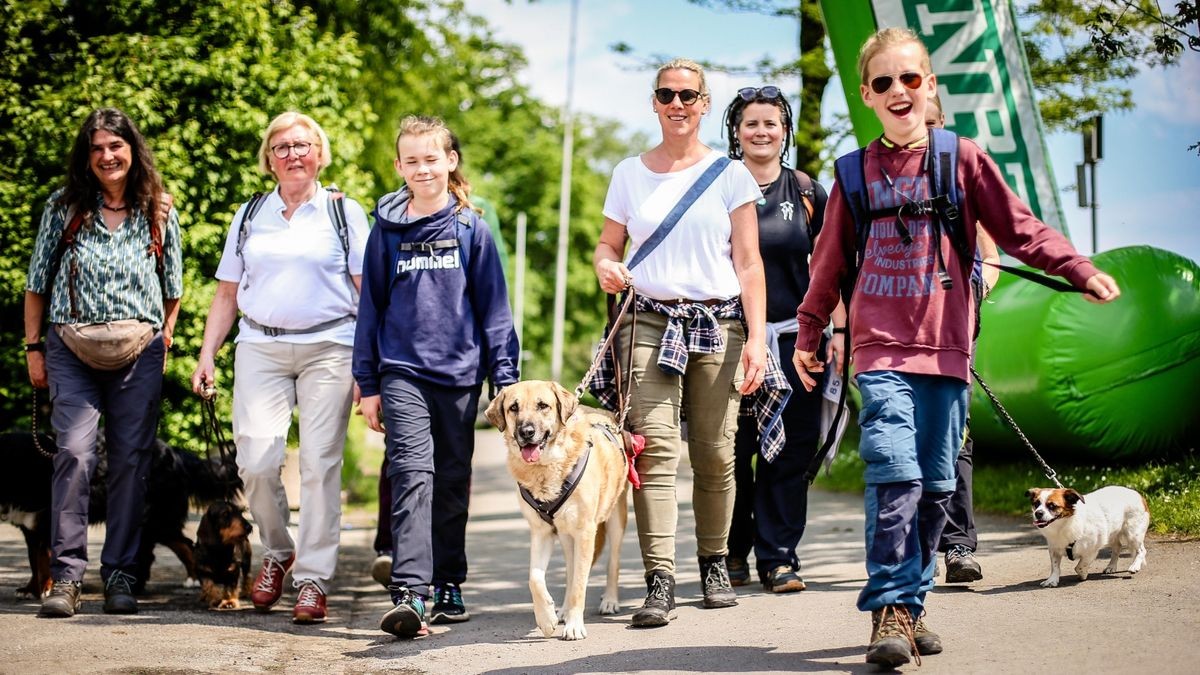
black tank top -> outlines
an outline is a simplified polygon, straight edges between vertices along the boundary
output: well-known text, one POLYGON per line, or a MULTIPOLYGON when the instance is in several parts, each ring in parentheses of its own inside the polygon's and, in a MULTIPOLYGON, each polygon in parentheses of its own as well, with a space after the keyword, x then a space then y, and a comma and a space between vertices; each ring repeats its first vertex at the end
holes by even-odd
POLYGON ((807 215, 801 195, 801 188, 794 172, 785 166, 777 179, 763 190, 764 197, 757 202, 760 250, 764 265, 767 294, 766 321, 771 322, 782 321, 794 317, 808 287, 810 278, 808 258, 812 251, 812 242, 809 235, 810 228, 814 236, 820 231, 826 199, 826 192, 820 184, 813 180, 815 209, 811 229, 807 221, 807 215))

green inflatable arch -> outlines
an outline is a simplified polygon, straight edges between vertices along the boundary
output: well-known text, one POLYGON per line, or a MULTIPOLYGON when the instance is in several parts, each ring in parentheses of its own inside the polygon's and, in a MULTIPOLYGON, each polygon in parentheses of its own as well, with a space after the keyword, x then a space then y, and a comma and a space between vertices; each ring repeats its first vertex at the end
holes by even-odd
MULTIPOLYGON (((982 310, 982 326, 975 367, 1038 450, 1052 455, 1097 459, 1143 459, 1166 456, 1195 446, 1200 427, 1200 268, 1195 262, 1176 254, 1144 245, 1103 252, 1093 258, 1097 266, 1115 278, 1123 291, 1119 300, 1102 306, 1085 301, 1079 294, 1058 293, 1005 273, 982 310)), ((993 446, 1015 456, 1025 451, 1013 432, 1003 423, 977 384, 971 403, 972 435, 981 447, 993 446)))

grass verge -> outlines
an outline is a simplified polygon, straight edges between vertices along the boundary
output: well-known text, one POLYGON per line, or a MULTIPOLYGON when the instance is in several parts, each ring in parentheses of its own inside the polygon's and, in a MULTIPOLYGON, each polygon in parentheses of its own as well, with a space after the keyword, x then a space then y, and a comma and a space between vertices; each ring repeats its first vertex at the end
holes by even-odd
MULTIPOLYGON (((1132 465, 1103 464, 1070 464, 1056 461, 1050 462, 1062 484, 1085 494, 1105 485, 1122 485, 1136 490, 1145 496, 1151 513, 1151 531, 1156 534, 1183 538, 1200 537, 1200 456, 1193 450, 1181 457, 1132 465)), ((986 451, 977 447, 974 471, 974 506, 976 511, 1027 517, 1030 509, 1024 493, 1031 487, 1053 487, 1032 456, 1016 461, 999 461, 986 458, 986 451)), ((864 465, 857 452, 858 428, 851 424, 828 476, 822 471, 816 482, 817 487, 842 492, 860 492, 864 489, 863 474, 864 465)))

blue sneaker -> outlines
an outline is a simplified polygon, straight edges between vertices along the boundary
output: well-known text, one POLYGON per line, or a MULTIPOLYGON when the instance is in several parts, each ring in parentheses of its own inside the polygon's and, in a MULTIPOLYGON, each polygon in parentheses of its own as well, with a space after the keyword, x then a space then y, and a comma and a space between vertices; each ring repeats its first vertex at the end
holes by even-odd
POLYGON ((459 584, 451 583, 446 583, 435 586, 431 623, 436 624, 455 623, 468 621, 470 616, 466 609, 463 601, 459 584))
POLYGON ((414 638, 429 635, 428 625, 425 617, 426 611, 424 598, 406 587, 388 587, 392 592, 392 599, 395 606, 381 619, 380 630, 402 638, 414 638))

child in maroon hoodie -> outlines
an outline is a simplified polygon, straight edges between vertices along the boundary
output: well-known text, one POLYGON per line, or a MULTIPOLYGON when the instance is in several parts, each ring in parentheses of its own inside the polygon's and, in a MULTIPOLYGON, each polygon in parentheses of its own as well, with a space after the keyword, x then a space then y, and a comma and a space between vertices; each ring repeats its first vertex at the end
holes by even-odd
MULTIPOLYGON (((961 256, 930 214, 902 216, 912 241, 905 244, 894 214, 873 219, 849 311, 853 361, 862 398, 860 453, 866 463, 866 537, 868 581, 857 602, 860 610, 873 612, 873 628, 867 662, 893 667, 907 662, 913 650, 923 655, 941 652, 940 638, 922 622, 925 594, 932 588, 937 544, 945 519, 945 503, 955 487, 954 459, 964 434, 974 310, 969 280, 973 259, 961 256), (941 257, 952 284, 947 290, 936 278, 941 257)), ((929 141, 924 108, 937 89, 927 50, 911 30, 892 28, 879 31, 864 44, 858 61, 861 98, 880 118, 885 134, 865 148, 864 181, 871 211, 933 197, 924 162, 929 141)), ((1025 263, 1064 278, 1099 302, 1108 302, 1120 296, 1117 283, 1076 252, 1065 237, 1040 222, 1009 188, 996 164, 971 140, 959 139, 957 169, 960 223, 982 222, 1002 249, 1025 263)), ((854 222, 841 185, 830 193, 825 228, 813 254, 811 285, 798 311, 799 330, 793 362, 806 389, 816 385, 811 373, 824 369, 814 356, 821 333, 838 301, 840 285, 858 246, 854 222)), ((965 228, 966 251, 976 250, 975 227, 965 228)))

